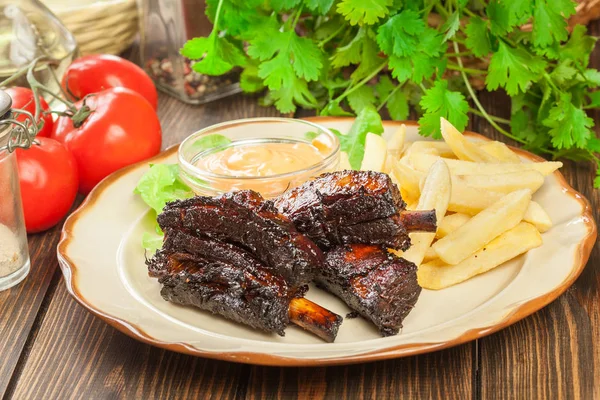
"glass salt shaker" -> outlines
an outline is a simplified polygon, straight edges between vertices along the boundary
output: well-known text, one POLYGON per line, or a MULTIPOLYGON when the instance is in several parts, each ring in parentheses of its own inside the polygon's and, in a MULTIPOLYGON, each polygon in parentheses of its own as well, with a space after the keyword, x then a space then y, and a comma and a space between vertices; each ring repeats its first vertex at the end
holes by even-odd
POLYGON ((0 90, 0 291, 7 289, 21 282, 29 274, 30 264, 27 239, 19 183, 16 159, 13 150, 17 147, 28 147, 34 135, 30 131, 33 119, 31 114, 17 110, 11 110, 12 100, 8 94, 0 90), (29 120, 26 124, 15 119, 18 114, 25 114, 29 120))
POLYGON ((239 72, 233 71, 225 75, 216 77, 199 74, 192 69, 192 61, 180 55, 179 51, 187 40, 201 36, 209 36, 212 26, 205 14, 205 0, 137 0, 140 11, 140 47, 143 67, 156 84, 157 88, 189 104, 203 104, 240 92, 238 82, 239 72))

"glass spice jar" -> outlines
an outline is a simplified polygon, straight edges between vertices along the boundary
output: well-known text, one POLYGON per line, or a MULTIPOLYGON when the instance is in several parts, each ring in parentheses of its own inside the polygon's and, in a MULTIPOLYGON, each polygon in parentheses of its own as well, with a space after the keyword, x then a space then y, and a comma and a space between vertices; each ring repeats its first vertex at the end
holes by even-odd
POLYGON ((19 183, 16 159, 13 150, 17 147, 28 147, 35 134, 30 131, 30 127, 34 126, 31 114, 25 113, 29 121, 25 123, 17 121, 16 116, 23 112, 16 110, 11 110, 12 101, 9 95, 3 91, 0 91, 0 291, 7 289, 21 282, 29 274, 30 262, 19 183))
POLYGON ((192 69, 193 62, 181 55, 179 51, 187 40, 201 36, 209 36, 212 26, 205 14, 205 0, 138 0, 140 11, 140 48, 143 67, 156 84, 157 88, 189 104, 203 104, 240 92, 238 83, 239 73, 234 71, 228 74, 216 77, 199 74, 192 69))

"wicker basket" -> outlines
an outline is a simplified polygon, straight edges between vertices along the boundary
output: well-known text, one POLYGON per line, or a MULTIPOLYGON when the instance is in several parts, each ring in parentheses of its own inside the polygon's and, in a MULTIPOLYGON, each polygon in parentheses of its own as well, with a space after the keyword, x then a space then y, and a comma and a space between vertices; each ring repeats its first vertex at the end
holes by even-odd
POLYGON ((98 53, 111 54, 120 54, 132 44, 138 31, 138 13, 136 0, 82 0, 78 1, 62 0, 43 0, 44 4, 54 13, 73 34, 77 41, 81 55, 98 53))

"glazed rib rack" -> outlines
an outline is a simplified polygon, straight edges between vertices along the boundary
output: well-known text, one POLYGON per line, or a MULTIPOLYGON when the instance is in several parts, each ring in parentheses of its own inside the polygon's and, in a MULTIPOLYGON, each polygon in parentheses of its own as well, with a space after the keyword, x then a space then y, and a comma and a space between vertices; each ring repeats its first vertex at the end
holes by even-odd
POLYGON ((369 171, 341 171, 323 175, 289 191, 274 201, 279 211, 293 221, 299 231, 304 233, 316 242, 325 253, 324 267, 317 272, 316 283, 340 298, 351 308, 376 325, 384 336, 397 334, 402 325, 403 320, 413 308, 421 291, 416 274, 417 267, 412 263, 388 252, 388 248, 407 250, 410 245, 409 232, 435 232, 436 226, 435 210, 419 211, 407 211, 398 188, 386 174, 369 171))
POLYGON ((298 232, 289 220, 277 212, 272 203, 264 199, 257 193, 249 191, 231 192, 217 198, 197 197, 168 204, 158 218, 159 225, 166 235, 163 246, 152 259, 147 261, 150 275, 158 278, 162 285, 161 294, 166 300, 180 304, 192 305, 258 329, 283 335, 286 326, 291 322, 311 331, 328 342, 334 340, 343 318, 303 298, 307 285, 314 277, 316 270, 321 268, 323 261, 323 253, 310 239, 298 232))
POLYGON ((402 199, 398 188, 387 174, 370 171, 341 171, 325 174, 290 190, 275 200, 275 205, 279 211, 293 222, 298 230, 309 237, 324 250, 342 244, 358 243, 383 245, 394 249, 407 250, 410 246, 410 239, 408 233, 412 231, 436 231, 435 211, 405 211, 406 204, 402 199))

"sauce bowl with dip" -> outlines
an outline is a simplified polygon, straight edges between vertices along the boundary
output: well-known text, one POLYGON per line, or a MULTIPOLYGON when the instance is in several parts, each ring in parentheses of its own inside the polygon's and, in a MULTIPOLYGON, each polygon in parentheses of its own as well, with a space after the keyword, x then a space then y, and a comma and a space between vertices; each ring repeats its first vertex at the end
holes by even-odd
POLYGON ((199 195, 213 196, 233 190, 253 189, 266 198, 275 197, 315 176, 336 170, 339 164, 340 146, 338 138, 328 129, 312 122, 302 120, 285 118, 250 118, 231 121, 211 126, 192 134, 181 143, 178 154, 181 178, 199 195))

